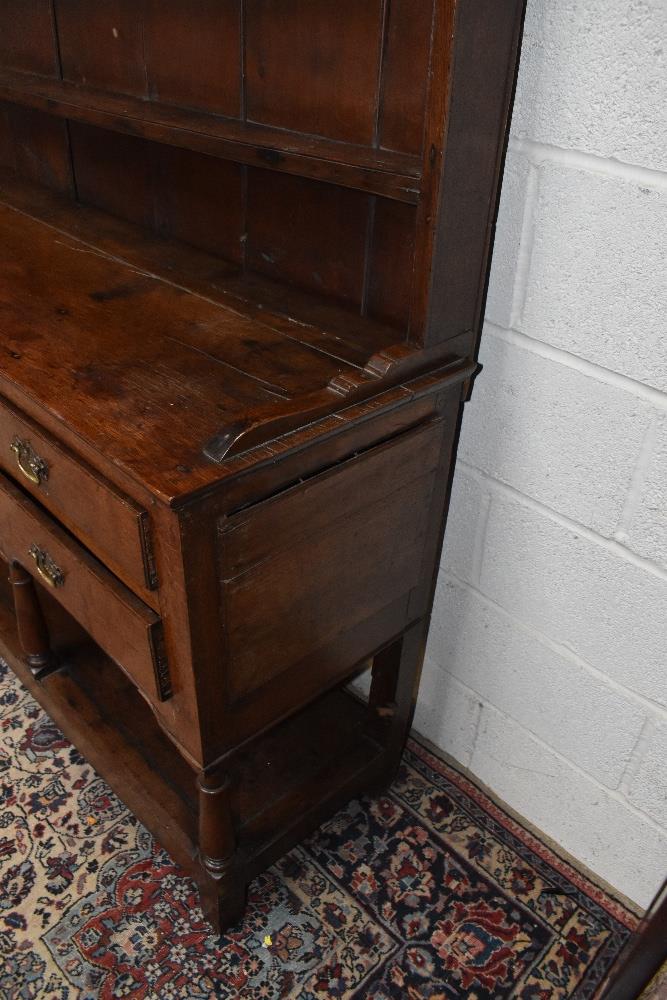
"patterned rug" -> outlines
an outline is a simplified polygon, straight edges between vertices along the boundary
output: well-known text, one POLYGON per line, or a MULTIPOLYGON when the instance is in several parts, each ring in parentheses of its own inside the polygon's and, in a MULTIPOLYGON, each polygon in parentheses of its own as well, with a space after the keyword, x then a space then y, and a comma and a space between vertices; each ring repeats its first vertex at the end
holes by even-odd
POLYGON ((652 981, 642 993, 640 1000, 665 1000, 667 997, 667 963, 655 976, 652 981))
POLYGON ((637 923, 634 917, 553 854, 456 771, 412 741, 392 791, 381 798, 353 802, 313 836, 253 883, 244 925, 219 942, 203 920, 192 885, 73 748, 0 661, 0 997, 4 1000, 110 1000, 117 997, 133 1000, 330 1000, 454 1000, 592 998, 609 965, 637 923))

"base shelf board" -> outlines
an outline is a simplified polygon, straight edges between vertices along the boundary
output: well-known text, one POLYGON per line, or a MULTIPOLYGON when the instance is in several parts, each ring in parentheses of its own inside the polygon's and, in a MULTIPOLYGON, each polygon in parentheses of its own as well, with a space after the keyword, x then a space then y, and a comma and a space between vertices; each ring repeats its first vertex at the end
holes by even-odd
MULTIPOLYGON (((38 682, 23 661, 12 612, 3 601, 0 605, 0 652, 23 685, 161 846, 196 880, 202 876, 197 854, 198 815, 195 773, 161 729, 149 707, 120 669, 91 642, 58 650, 64 666, 38 682)), ((266 733, 238 753, 232 764, 234 787, 233 804, 237 827, 239 860, 249 880, 270 865, 350 799, 381 783, 385 761, 383 747, 367 733, 366 706, 346 692, 336 689, 266 733)))

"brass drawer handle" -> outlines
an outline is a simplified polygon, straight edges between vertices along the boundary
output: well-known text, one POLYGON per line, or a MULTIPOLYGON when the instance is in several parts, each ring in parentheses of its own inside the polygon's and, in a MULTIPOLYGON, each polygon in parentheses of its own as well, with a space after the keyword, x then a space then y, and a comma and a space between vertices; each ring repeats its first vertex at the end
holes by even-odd
POLYGON ((48 465, 34 450, 29 441, 15 437, 11 444, 11 450, 15 453, 18 467, 21 473, 33 484, 39 486, 42 482, 48 478, 48 465))
POLYGON ((65 581, 65 574, 46 551, 40 548, 34 542, 29 549, 29 554, 33 559, 35 563, 39 574, 51 587, 59 587, 63 585, 65 581))

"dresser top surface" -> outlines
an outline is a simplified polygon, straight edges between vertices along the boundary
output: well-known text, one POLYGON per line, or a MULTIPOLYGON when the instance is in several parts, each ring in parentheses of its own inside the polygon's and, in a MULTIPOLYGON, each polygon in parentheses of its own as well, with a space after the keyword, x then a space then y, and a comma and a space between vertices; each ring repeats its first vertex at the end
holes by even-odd
MULTIPOLYGON (((333 405, 338 397, 326 388, 334 378, 358 378, 370 354, 395 333, 369 327, 367 343, 347 342, 312 325, 294 325, 257 307, 239 311, 197 290, 166 280, 135 262, 145 258, 145 247, 129 246, 134 227, 110 219, 107 243, 100 237, 99 216, 44 194, 41 219, 18 208, 17 182, 8 180, 0 185, 0 322, 3 350, 0 354, 0 387, 16 401, 32 401, 105 458, 165 500, 186 494, 222 478, 221 467, 203 454, 206 443, 253 420, 288 414, 293 426, 309 423, 325 392, 333 405), (94 246, 84 240, 87 212, 98 236, 94 246), (64 216, 77 221, 79 236, 58 227, 64 216)), ((166 268, 164 253, 188 253, 155 238, 150 245, 161 253, 159 267, 166 268)), ((208 262, 219 269, 225 265, 210 257, 208 262)), ((197 253, 194 270, 206 256, 197 253)), ((209 289, 216 287, 209 272, 209 289)))

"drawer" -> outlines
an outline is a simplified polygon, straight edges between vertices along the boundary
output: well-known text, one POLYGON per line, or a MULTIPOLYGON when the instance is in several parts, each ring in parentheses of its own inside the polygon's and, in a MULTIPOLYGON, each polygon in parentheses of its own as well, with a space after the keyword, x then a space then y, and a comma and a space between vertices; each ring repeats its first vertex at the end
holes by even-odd
POLYGON ((0 474, 0 551, 7 562, 18 562, 38 581, 48 588, 50 593, 79 623, 102 649, 118 663, 142 691, 150 697, 165 700, 170 694, 169 676, 164 653, 161 619, 9 480, 0 474))
POLYGON ((83 463, 29 419, 0 399, 0 468, 7 472, 52 513, 117 575, 136 591, 142 593, 150 605, 157 606, 156 596, 149 594, 157 586, 151 551, 147 513, 83 463))

